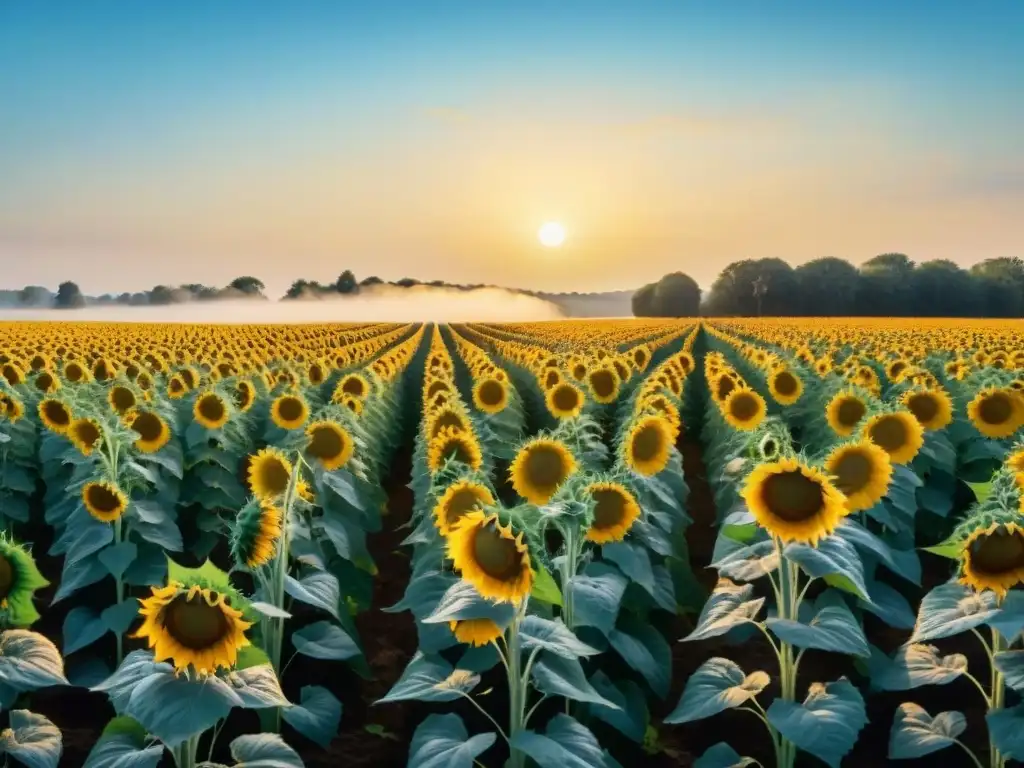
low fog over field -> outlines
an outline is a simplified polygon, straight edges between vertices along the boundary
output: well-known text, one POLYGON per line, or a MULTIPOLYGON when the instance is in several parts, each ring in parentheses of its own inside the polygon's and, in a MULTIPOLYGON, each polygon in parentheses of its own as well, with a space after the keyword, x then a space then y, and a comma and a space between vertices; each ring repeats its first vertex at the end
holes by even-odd
POLYGON ((77 309, 0 308, 0 320, 23 320, 207 323, 274 323, 422 321, 451 322, 475 321, 488 322, 510 322, 560 319, 566 315, 556 304, 546 300, 498 288, 483 288, 472 290, 426 286, 403 288, 382 285, 363 289, 356 295, 302 298, 286 301, 251 299, 197 301, 157 306, 120 306, 116 305, 88 306, 77 309))

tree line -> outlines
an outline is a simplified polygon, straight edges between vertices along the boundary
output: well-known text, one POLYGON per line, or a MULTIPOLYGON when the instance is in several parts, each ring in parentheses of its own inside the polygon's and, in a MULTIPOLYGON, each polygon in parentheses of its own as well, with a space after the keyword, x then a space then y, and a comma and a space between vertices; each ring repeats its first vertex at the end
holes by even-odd
POLYGON ((660 317, 727 316, 872 316, 1024 318, 1024 261, 1019 258, 992 258, 966 269, 949 260, 933 260, 916 263, 903 253, 886 253, 870 259, 858 268, 841 258, 818 258, 794 268, 779 258, 735 261, 724 268, 705 295, 692 277, 677 271, 637 290, 632 299, 633 315, 660 317))
POLYGON ((88 306, 109 306, 113 305, 134 306, 166 305, 196 301, 207 301, 246 298, 265 299, 265 285, 257 278, 249 276, 235 278, 226 286, 218 288, 199 284, 186 284, 178 286, 157 285, 148 291, 113 294, 109 293, 94 297, 84 295, 77 283, 70 281, 62 282, 55 293, 42 286, 34 285, 11 291, 0 291, 0 305, 39 308, 73 309, 88 306))

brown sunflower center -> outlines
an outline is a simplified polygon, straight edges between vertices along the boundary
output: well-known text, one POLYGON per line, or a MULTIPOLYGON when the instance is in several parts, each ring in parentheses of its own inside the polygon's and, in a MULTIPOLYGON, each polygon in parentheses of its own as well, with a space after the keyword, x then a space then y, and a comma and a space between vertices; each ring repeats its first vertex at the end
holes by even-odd
POLYGON ((1012 398, 1007 393, 995 392, 984 397, 979 404, 978 413, 980 420, 987 424, 998 425, 1006 424, 1011 420, 1014 411, 1012 398))
POLYGON ((293 422, 301 420, 304 416, 304 407, 302 402, 299 398, 292 396, 286 396, 278 402, 277 412, 281 419, 287 422, 293 422))
POLYGON ((997 574, 1024 567, 1024 535, 1018 532, 1010 532, 1002 527, 990 534, 983 535, 971 543, 971 562, 976 569, 984 573, 997 574))
POLYGON ((317 364, 313 364, 309 367, 308 374, 308 378, 312 384, 320 384, 324 379, 324 373, 322 367, 317 364))
POLYGON ((732 377, 726 375, 719 378, 716 384, 716 393, 719 400, 724 400, 736 387, 736 383, 732 377))
POLYGON ((568 466, 562 451, 557 446, 539 445, 531 448, 526 459, 525 471, 531 485, 538 488, 552 488, 557 486, 566 479, 568 472, 568 466))
POLYGON ((618 489, 604 488, 591 492, 595 502, 593 527, 597 529, 611 528, 621 523, 625 516, 627 500, 623 493, 618 489))
POLYGON ((106 361, 101 359, 96 362, 93 367, 93 377, 98 381, 102 382, 110 378, 111 371, 106 361))
POLYGON ((853 427, 863 418, 866 413, 866 405, 859 398, 852 397, 841 400, 836 411, 836 416, 839 423, 845 427, 853 427))
POLYGON ((762 489, 762 499, 773 515, 789 522, 800 522, 811 519, 821 511, 825 502, 823 489, 819 483, 797 470, 772 475, 765 480, 762 489))
POLYGON ((202 397, 198 404, 198 409, 203 418, 211 422, 218 423, 225 417, 226 413, 225 405, 219 396, 213 394, 209 394, 202 397))
POLYGON ((238 407, 245 409, 253 399, 253 389, 247 384, 240 383, 236 386, 235 397, 235 401, 238 407))
POLYGON ((440 454, 444 459, 453 459, 467 465, 472 465, 473 461, 473 455, 469 447, 466 442, 457 436, 454 436, 445 441, 441 449, 440 454))
POLYGON ((465 428, 462 417, 454 411, 444 411, 437 416, 434 420, 431 431, 431 437, 436 437, 443 430, 449 427, 460 431, 465 428))
POLYGON ((729 409, 730 413, 734 418, 742 423, 748 422, 756 417, 760 411, 760 406, 756 397, 752 394, 748 392, 741 392, 733 395, 729 401, 729 409))
POLYGON ((48 421, 53 424, 59 426, 65 426, 69 425, 71 420, 70 413, 63 403, 55 400, 49 400, 44 403, 44 412, 48 421))
POLYGON ((482 488, 469 486, 457 490, 449 499, 444 510, 446 523, 451 527, 467 513, 487 502, 489 494, 482 488))
POLYGON ((333 425, 319 425, 312 430, 306 452, 315 458, 323 460, 332 460, 341 456, 345 449, 345 437, 340 428, 333 425))
POLYGON ((589 379, 591 388, 598 397, 605 398, 609 397, 614 394, 616 385, 616 377, 610 370, 602 369, 591 373, 589 379))
POLYGON ((168 387, 170 392, 175 393, 182 393, 185 389, 185 384, 181 379, 177 378, 172 378, 169 383, 168 387))
POLYGON ((893 363, 890 367, 889 372, 890 378, 893 378, 897 376, 905 369, 907 364, 903 361, 898 361, 893 363))
POLYGON ((92 446, 100 438, 101 434, 97 425, 92 420, 81 420, 74 423, 72 427, 75 436, 80 443, 85 446, 92 446))
POLYGON ((445 392, 450 391, 450 387, 446 381, 440 379, 436 379, 427 387, 427 396, 428 398, 432 397, 440 392, 445 392))
POLYGON ((939 406, 937 398, 929 393, 915 393, 908 398, 906 402, 907 407, 914 415, 920 423, 925 424, 929 423, 937 417, 939 413, 939 406))
POLYGON ((90 506, 94 509, 102 513, 113 513, 121 509, 122 501, 118 494, 117 494, 105 484, 94 484, 87 487, 86 492, 86 498, 90 506))
POLYGON ((869 484, 873 474, 873 464, 870 458, 863 452, 856 450, 848 450, 840 456, 831 468, 831 474, 836 476, 835 484, 841 492, 847 495, 857 492, 864 488, 869 484))
POLYGON ((180 372, 181 376, 186 385, 190 388, 194 388, 198 383, 198 378, 194 371, 190 369, 185 369, 180 372))
POLYGON ((479 568, 490 577, 504 581, 511 580, 519 574, 522 566, 521 560, 522 556, 519 552, 513 539, 503 536, 492 523, 480 528, 475 532, 473 542, 473 550, 474 560, 479 568))
POLYGON ((123 413, 135 406, 136 400, 134 393, 129 389, 125 387, 114 387, 111 391, 111 403, 118 412, 123 413))
POLYGON ((573 377, 578 380, 582 380, 587 374, 587 369, 585 365, 580 362, 573 367, 571 372, 573 377))
POLYGON ((478 389, 478 396, 480 400, 485 406, 492 407, 496 407, 504 403, 506 394, 504 386, 499 382, 492 379, 482 382, 478 389))
POLYGON ((168 633, 181 645, 191 650, 202 650, 210 648, 227 636, 230 631, 230 626, 224 613, 219 606, 210 606, 202 596, 196 595, 190 600, 183 594, 177 597, 167 606, 164 616, 164 625, 168 633))
POLYGON ((84 369, 77 363, 72 362, 67 365, 64 370, 64 375, 70 382, 75 383, 80 382, 84 375, 84 369))
POLYGON ((10 561, 0 553, 0 600, 6 599, 13 589, 15 577, 15 571, 10 561))
POLYGON ((290 475, 288 469, 281 460, 273 455, 262 460, 258 466, 258 474, 261 487, 276 495, 284 493, 288 486, 290 475))
POLYGON ((784 396, 789 396, 795 394, 798 388, 796 377, 788 371, 777 373, 774 379, 775 391, 784 396))
POLYGON ((652 461, 660 455, 664 448, 664 438, 663 431, 655 424, 651 423, 640 428, 633 437, 631 444, 633 459, 640 462, 652 461))
POLYGON ((37 389, 45 392, 50 390, 54 384, 54 379, 53 375, 45 371, 37 376, 34 383, 37 389))
POLYGON ((142 440, 147 442, 156 440, 161 436, 163 426, 161 420, 156 414, 149 412, 141 412, 135 418, 131 425, 133 430, 139 435, 142 440))
POLYGON ((909 437, 906 425, 900 417, 895 415, 886 415, 877 420, 871 427, 869 433, 872 440, 888 452, 892 453, 905 446, 909 437))
POLYGON ((552 395, 552 401, 556 409, 560 412, 570 412, 575 410, 579 405, 580 398, 578 390, 572 386, 567 384, 559 386, 555 389, 552 395))
POLYGON ((365 385, 362 379, 354 376, 346 379, 342 386, 342 391, 357 397, 362 397, 365 392, 365 385))
POLYGON ((545 388, 550 388, 560 383, 561 377, 558 371, 554 369, 551 369, 545 374, 544 383, 545 388))

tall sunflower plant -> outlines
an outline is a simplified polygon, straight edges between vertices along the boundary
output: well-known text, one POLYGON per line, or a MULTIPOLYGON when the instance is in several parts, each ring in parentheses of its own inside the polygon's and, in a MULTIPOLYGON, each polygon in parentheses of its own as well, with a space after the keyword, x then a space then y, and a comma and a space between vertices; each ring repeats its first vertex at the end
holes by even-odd
MULTIPOLYGON (((233 708, 259 710, 293 707, 281 690, 276 672, 264 653, 253 647, 247 634, 253 624, 253 611, 248 601, 231 585, 228 575, 208 562, 193 570, 168 560, 166 585, 153 587, 149 596, 137 602, 137 610, 142 622, 132 636, 145 643, 145 649, 131 651, 111 676, 91 688, 106 695, 118 716, 120 728, 110 729, 99 739, 90 756, 90 762, 113 753, 126 763, 155 766, 168 751, 176 768, 194 768, 210 764, 217 748, 217 737, 233 708), (208 761, 200 762, 204 750, 208 761)), ((239 737, 230 746, 231 753, 241 764, 274 758, 274 765, 302 767, 302 759, 275 734, 239 737)))
MULTIPOLYGON (((133 618, 135 601, 128 594, 132 586, 148 586, 164 579, 165 553, 182 551, 183 543, 175 513, 181 474, 180 450, 170 449, 172 430, 152 405, 143 411, 138 394, 117 378, 106 384, 106 397, 98 399, 104 385, 93 383, 80 386, 69 399, 46 398, 38 404, 39 415, 48 432, 40 442, 40 457, 46 476, 45 519, 55 529, 55 540, 48 554, 64 556, 64 567, 54 603, 109 577, 114 582, 107 608, 97 608, 95 601, 70 609, 63 626, 63 652, 67 656, 92 646, 109 633, 114 635, 117 663, 123 658, 125 633, 133 618), (139 427, 152 419, 162 433, 160 445, 148 444, 139 427), (165 449, 167 455, 156 458, 165 449)), ((106 662, 85 653, 69 664, 74 680, 87 683, 106 662)))
POLYGON ((427 737, 453 742, 476 759, 501 739, 508 754, 508 768, 524 768, 530 759, 545 762, 553 751, 563 750, 595 766, 613 765, 589 728, 567 714, 555 715, 542 734, 530 728, 530 721, 541 704, 551 698, 567 698, 618 711, 619 705, 599 693, 587 680, 580 660, 596 655, 598 650, 581 641, 561 619, 553 617, 549 605, 530 601, 539 562, 544 558, 538 507, 528 503, 508 508, 495 504, 481 504, 461 515, 445 536, 447 555, 459 577, 444 573, 428 588, 406 596, 405 605, 417 614, 420 602, 433 601, 435 607, 420 620, 425 624, 445 626, 458 643, 472 646, 452 663, 443 652, 417 652, 398 681, 378 704, 412 700, 445 702, 465 698, 491 722, 495 730, 469 738, 464 723, 456 714, 425 721, 413 736, 409 765, 421 765, 430 753, 427 737), (498 663, 505 669, 509 702, 509 721, 499 724, 481 703, 473 693, 481 684, 481 673, 498 663), (443 588, 439 600, 431 590, 443 588))
MULTIPOLYGON (((875 605, 866 582, 861 548, 876 550, 880 559, 886 550, 869 532, 846 519, 850 512, 847 499, 823 468, 815 465, 786 445, 779 446, 776 459, 758 463, 736 473, 744 505, 727 516, 717 539, 712 566, 718 570, 719 580, 686 643, 730 634, 739 640, 759 631, 777 656, 780 694, 769 706, 757 699, 772 680, 769 671, 744 672, 733 660, 715 657, 704 663, 688 680, 678 706, 664 721, 671 724, 697 721, 734 707, 751 713, 765 724, 779 767, 792 768, 800 750, 836 765, 850 752, 867 720, 863 697, 846 678, 827 683, 813 682, 803 697, 798 699, 797 673, 807 650, 823 650, 868 659, 871 651, 855 609, 875 605), (755 581, 768 581, 771 597, 755 597, 755 581), (811 586, 820 580, 827 587, 812 598, 811 586)), ((711 747, 739 762, 741 758, 729 744, 711 747)))
POLYGON ((10 759, 40 768, 58 768, 62 753, 62 739, 60 731, 49 719, 28 709, 33 691, 67 685, 63 660, 56 646, 45 636, 28 628, 40 617, 34 605, 35 592, 48 584, 39 571, 30 551, 5 534, 0 534, 0 682, 0 713, 7 712, 9 726, 0 736, 0 754, 6 762, 10 759))
POLYGON ((869 663, 873 688, 890 691, 907 691, 924 685, 945 684, 961 678, 970 682, 985 703, 989 742, 988 756, 975 752, 960 739, 968 724, 964 714, 953 709, 932 715, 915 702, 904 702, 896 711, 890 735, 889 756, 891 760, 918 758, 953 746, 966 751, 975 765, 1000 768, 1024 755, 1024 704, 1010 705, 1007 693, 1024 693, 1024 653, 1021 644, 1024 627, 1024 592, 1018 588, 1024 583, 1024 534, 1019 509, 1020 500, 1011 478, 1005 474, 994 480, 995 490, 985 501, 975 505, 947 541, 931 550, 953 560, 957 566, 953 579, 933 589, 922 599, 910 639, 890 657, 875 650, 869 663), (986 670, 970 669, 963 654, 942 655, 935 642, 966 633, 973 634, 983 648, 989 663, 986 670))
POLYGON ((40 470, 37 454, 39 437, 39 429, 35 420, 26 416, 26 393, 9 385, 5 379, 0 376, 0 530, 12 533, 14 525, 29 522, 31 510, 31 497, 35 492, 40 470))

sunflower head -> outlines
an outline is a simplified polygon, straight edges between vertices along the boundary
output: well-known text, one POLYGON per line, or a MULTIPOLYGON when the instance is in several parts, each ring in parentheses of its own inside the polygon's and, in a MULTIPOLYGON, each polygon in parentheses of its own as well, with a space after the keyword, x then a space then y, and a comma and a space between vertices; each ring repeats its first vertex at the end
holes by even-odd
POLYGON ((15 627, 28 627, 40 617, 33 603, 35 592, 49 583, 41 574, 30 552, 24 547, 11 540, 5 535, 0 535, 0 630, 15 627))
POLYGON ((668 419, 659 415, 647 415, 635 420, 622 444, 623 458, 627 466, 636 473, 645 476, 653 476, 663 471, 668 464, 677 433, 668 419))
POLYGON ((472 432, 451 427, 444 427, 429 442, 427 451, 428 467, 432 473, 438 472, 449 461, 457 461, 476 471, 483 465, 483 455, 477 439, 472 432))
POLYGON ((711 383, 711 391, 715 399, 719 402, 724 402, 729 395, 738 385, 735 377, 730 373, 723 372, 714 377, 711 383))
POLYGON ((304 398, 297 394, 284 394, 277 397, 271 404, 270 412, 271 418, 277 426, 287 430, 299 429, 304 425, 309 416, 309 408, 304 398))
POLYGON ((746 431, 754 430, 764 419, 766 412, 766 405, 764 400, 756 390, 745 388, 734 388, 722 403, 722 412, 727 422, 735 429, 746 431))
POLYGON ((249 379, 242 379, 236 382, 233 394, 235 403, 239 410, 246 413, 252 406, 256 398, 256 391, 255 387, 249 379))
POLYGON ((248 482, 253 495, 261 500, 269 502, 274 501, 285 494, 288 488, 292 472, 292 464, 281 451, 275 448, 269 447, 261 450, 256 454, 250 457, 248 469, 248 482))
POLYGON ((133 637, 145 639, 157 662, 169 661, 179 673, 190 669, 200 676, 216 673, 218 669, 230 669, 237 663, 238 651, 250 644, 244 633, 253 625, 244 620, 242 612, 229 604, 230 596, 199 584, 187 585, 172 581, 167 587, 153 587, 150 597, 142 600, 139 612, 144 621, 133 637))
POLYGON ((564 381, 549 389, 545 396, 546 407, 553 416, 559 419, 574 418, 581 413, 585 403, 585 396, 583 390, 570 382, 564 381))
POLYGON ((89 370, 79 362, 72 360, 64 364, 63 371, 63 378, 66 383, 79 384, 87 382, 91 379, 91 374, 89 370))
POLYGON ((449 536, 453 528, 465 515, 472 511, 482 509, 495 504, 495 499, 490 489, 484 484, 468 479, 463 479, 449 485, 437 501, 434 507, 433 514, 435 525, 441 534, 445 536, 449 536))
POLYGON ((171 435, 170 427, 157 413, 152 411, 139 410, 128 414, 127 421, 130 427, 139 435, 134 444, 138 450, 144 453, 155 453, 165 446, 169 442, 171 435))
POLYGON ((951 424, 953 413, 953 404, 948 394, 943 389, 916 389, 905 392, 901 399, 902 404, 910 411, 925 430, 932 431, 941 429, 951 424))
POLYGON ((1024 581, 1024 529, 1014 521, 993 521, 987 526, 979 526, 968 534, 963 543, 960 558, 960 582, 978 591, 990 590, 1003 597, 1011 587, 1024 581))
POLYGON ((449 622, 449 628, 459 642, 477 647, 489 645, 504 635, 504 629, 489 618, 465 619, 449 622))
POLYGON ((820 539, 832 533, 842 518, 848 513, 846 497, 818 470, 789 457, 773 462, 759 465, 748 476, 742 491, 742 496, 755 519, 766 531, 787 543, 793 541, 816 545, 820 539))
POLYGON ((535 505, 543 505, 547 503, 562 484, 577 471, 578 463, 569 448, 558 439, 547 437, 536 437, 525 443, 518 451, 511 464, 509 472, 513 487, 520 496, 535 505))
POLYGON ((25 409, 22 401, 12 394, 7 394, 0 392, 0 419, 4 418, 8 419, 11 423, 17 423, 24 415, 25 409))
POLYGON ((362 399, 366 398, 370 391, 370 384, 366 377, 358 373, 349 373, 341 379, 337 386, 337 391, 344 395, 350 395, 357 398, 362 399))
POLYGON ((848 511, 853 512, 869 509, 879 502, 886 493, 892 474, 892 466, 887 452, 882 448, 870 440, 861 440, 836 447, 827 457, 824 464, 825 471, 833 477, 834 486, 846 496, 848 511))
POLYGON ((531 592, 535 575, 531 563, 529 549, 521 532, 516 536, 510 526, 502 526, 496 514, 487 514, 482 511, 470 511, 457 522, 447 538, 447 550, 456 570, 460 571, 463 578, 474 586, 483 598, 499 602, 519 603, 531 592))
POLYGON ((118 414, 123 415, 136 407, 137 403, 137 399, 133 390, 127 386, 119 385, 115 385, 109 389, 107 398, 111 410, 118 414))
POLYGON ((227 402, 216 392, 211 390, 204 392, 197 397, 193 405, 193 417, 195 422, 210 430, 220 429, 228 422, 230 414, 227 402))
POLYGON ((593 519, 586 533, 586 539, 597 544, 602 544, 619 541, 625 537, 635 520, 640 517, 641 510, 638 502, 633 493, 623 483, 599 481, 586 486, 585 492, 593 502, 593 519))
POLYGON ((184 380, 179 374, 175 374, 168 380, 167 387, 167 394, 170 399, 181 399, 188 393, 188 387, 184 380))
POLYGON ((448 405, 431 411, 426 420, 426 436, 432 440, 444 429, 449 428, 459 431, 467 429, 468 415, 452 405, 448 405))
POLYGON ((82 489, 81 496, 84 505, 89 513, 97 520, 108 523, 116 521, 126 510, 128 503, 128 499, 124 492, 113 483, 105 481, 93 481, 85 484, 82 489))
POLYGON ((65 434, 74 419, 71 409, 67 404, 57 398, 47 397, 40 401, 38 408, 38 414, 44 426, 51 431, 57 434, 65 434))
POLYGON ((96 420, 91 418, 80 418, 73 421, 68 429, 66 434, 76 448, 85 456, 90 456, 103 435, 102 428, 96 420))
POLYGON ((886 451, 894 464, 906 464, 913 460, 923 445, 923 427, 909 411, 891 411, 871 416, 863 425, 863 434, 886 451))
POLYGON ((278 541, 282 533, 283 515, 280 508, 271 503, 254 499, 242 507, 237 516, 231 533, 230 546, 233 559, 240 566, 254 569, 266 564, 274 557, 278 541))
POLYGON ((503 381, 493 377, 485 377, 474 383, 472 394, 474 406, 483 413, 492 414, 500 413, 509 404, 509 394, 507 384, 503 381))
POLYGON ((44 393, 53 393, 60 389, 60 381, 50 370, 42 370, 36 374, 33 380, 33 386, 38 390, 44 393))
POLYGON ((796 403, 800 398, 803 392, 803 382, 797 375, 785 368, 779 368, 772 372, 769 379, 769 387, 772 398, 781 405, 787 406, 796 403))
POLYGON ((980 390, 968 404, 967 409, 968 415, 975 428, 984 436, 993 439, 1000 439, 1012 436, 1024 423, 1024 406, 1018 393, 1014 390, 1007 388, 987 387, 980 390))
POLYGON ((319 462, 326 471, 333 471, 346 465, 353 455, 355 446, 352 436, 341 424, 333 421, 318 421, 309 425, 306 430, 307 441, 305 449, 307 456, 319 462))
POLYGON ((618 396, 621 383, 620 377, 612 367, 599 367, 590 371, 587 376, 588 385, 594 401, 601 404, 608 404, 614 402, 618 396))

